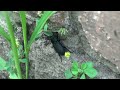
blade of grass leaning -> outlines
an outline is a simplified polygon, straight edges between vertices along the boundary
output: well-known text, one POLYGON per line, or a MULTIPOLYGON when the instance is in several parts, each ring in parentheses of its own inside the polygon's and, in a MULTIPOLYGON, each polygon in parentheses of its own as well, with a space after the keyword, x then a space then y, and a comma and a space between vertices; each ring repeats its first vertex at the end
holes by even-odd
POLYGON ((29 64, 28 60, 28 56, 27 43, 27 33, 26 20, 26 15, 25 11, 20 11, 19 14, 20 14, 22 26, 23 34, 24 46, 25 50, 24 53, 25 51, 25 56, 27 61, 26 62, 26 80, 28 77, 29 65, 27 64, 29 64))
POLYGON ((12 50, 14 55, 15 65, 17 72, 17 76, 18 74, 19 79, 22 79, 21 68, 20 67, 20 63, 18 57, 17 47, 15 42, 15 38, 12 25, 10 19, 8 15, 8 11, 6 11, 4 12, 6 20, 8 26, 8 30, 10 34, 11 44, 12 50))
POLYGON ((38 20, 38 24, 35 28, 35 29, 32 34, 32 35, 28 44, 28 48, 30 48, 31 45, 37 36, 38 34, 42 32, 42 29, 47 20, 51 17, 49 16, 51 16, 57 11, 45 11, 41 18, 38 20))
POLYGON ((0 26, 0 35, 4 38, 10 43, 10 39, 9 35, 5 32, 3 28, 0 26))

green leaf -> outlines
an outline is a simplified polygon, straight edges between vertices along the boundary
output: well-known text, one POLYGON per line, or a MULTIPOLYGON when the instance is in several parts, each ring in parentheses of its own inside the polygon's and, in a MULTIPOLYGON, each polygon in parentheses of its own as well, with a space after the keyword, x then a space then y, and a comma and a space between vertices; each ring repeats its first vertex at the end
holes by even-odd
POLYGON ((87 67, 92 68, 93 67, 93 63, 90 61, 88 61, 87 63, 86 61, 87 67))
POLYGON ((25 63, 27 62, 27 59, 20 59, 20 62, 25 63))
POLYGON ((24 11, 20 11, 19 13, 21 18, 22 28, 23 32, 23 36, 24 44, 25 52, 27 52, 27 33, 26 20, 26 12, 24 11))
POLYGON ((10 43, 11 42, 9 34, 5 32, 3 28, 0 26, 0 35, 4 38, 10 43))
POLYGON ((83 70, 79 68, 78 71, 79 73, 83 73, 83 70))
POLYGON ((4 13, 6 20, 8 28, 9 34, 10 32, 11 45, 12 50, 14 55, 15 64, 16 68, 19 78, 22 78, 20 65, 18 57, 17 46, 16 45, 15 38, 13 30, 13 28, 10 18, 8 14, 8 11, 4 11, 4 13))
POLYGON ((71 69, 69 69, 65 71, 65 75, 66 79, 68 79, 72 78, 72 74, 70 70, 71 69))
POLYGON ((98 73, 96 69, 92 68, 86 68, 84 71, 84 73, 90 77, 90 78, 94 78, 98 73))
POLYGON ((36 21, 36 27, 38 24, 39 18, 37 18, 36 21))
POLYGON ((73 75, 77 76, 78 74, 78 63, 75 61, 73 61, 71 71, 73 75))
POLYGON ((8 73, 13 72, 13 69, 12 68, 8 66, 6 69, 6 70, 8 73))
POLYGON ((70 79, 77 79, 77 76, 75 76, 70 79))
POLYGON ((0 56, 0 70, 5 70, 6 61, 2 58, 0 56))
POLYGON ((45 24, 44 29, 44 31, 47 31, 48 27, 48 24, 45 24))
MULTIPOLYGON (((27 35, 27 29, 26 22, 27 24, 26 19, 26 12, 24 11, 20 11, 20 14, 22 26, 23 33, 24 47, 25 57, 27 58, 28 56, 28 49, 30 49, 26 46, 28 45, 27 42, 28 44, 27 35)), ((26 59, 25 64, 26 62, 26 78, 28 78, 28 59, 26 59)))
POLYGON ((52 32, 48 31, 44 31, 43 33, 48 36, 52 36, 54 34, 52 32))
POLYGON ((85 76, 85 74, 81 74, 83 75, 79 78, 82 79, 86 79, 85 76))
POLYGON ((72 74, 76 76, 78 75, 78 71, 73 69, 71 69, 72 74))
POLYGON ((28 48, 30 48, 31 45, 35 39, 38 35, 38 34, 42 32, 42 27, 43 29, 44 25, 50 17, 51 16, 57 11, 44 11, 44 13, 40 19, 39 18, 38 22, 37 26, 36 26, 34 31, 33 31, 32 35, 28 44, 28 48))
POLYGON ((59 33, 62 35, 64 35, 68 32, 67 29, 63 28, 61 28, 58 30, 58 34, 59 33))
POLYGON ((82 63, 81 66, 82 71, 83 70, 87 68, 87 64, 86 63, 82 63))
POLYGON ((11 59, 10 60, 6 62, 5 68, 6 70, 15 66, 14 61, 15 60, 11 59))
POLYGON ((22 29, 25 33, 26 36, 26 16, 25 11, 19 11, 20 17, 21 17, 22 29))
POLYGON ((15 73, 10 73, 9 78, 12 79, 19 79, 15 73))

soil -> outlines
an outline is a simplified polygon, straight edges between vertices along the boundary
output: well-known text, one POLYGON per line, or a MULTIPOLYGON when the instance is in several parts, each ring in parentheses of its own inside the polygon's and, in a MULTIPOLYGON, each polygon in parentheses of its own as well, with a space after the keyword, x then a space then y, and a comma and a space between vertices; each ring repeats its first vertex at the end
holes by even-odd
MULTIPOLYGON (((119 79, 120 77, 119 69, 115 67, 117 66, 115 65, 119 66, 119 63, 114 63, 112 59, 111 60, 112 56, 118 60, 119 60, 119 54, 118 56, 119 51, 116 51, 115 53, 113 49, 110 50, 112 51, 106 51, 107 48, 102 46, 103 47, 96 47, 96 45, 98 41, 93 39, 92 37, 98 38, 101 42, 105 44, 105 46, 109 45, 111 47, 115 49, 114 47, 116 46, 116 50, 118 49, 117 47, 119 47, 118 43, 119 41, 114 38, 111 42, 115 44, 109 44, 111 43, 105 40, 107 39, 103 37, 105 33, 95 33, 97 27, 101 25, 105 25, 105 29, 108 33, 112 34, 111 29, 110 25, 111 25, 115 27, 112 27, 113 30, 114 28, 117 33, 118 34, 114 34, 119 37, 119 33, 118 28, 114 26, 119 22, 119 20, 113 23, 110 23, 110 20, 116 19, 118 17, 119 13, 113 12, 103 12, 104 16, 108 17, 108 18, 113 16, 115 17, 109 20, 105 19, 106 22, 103 22, 106 24, 101 24, 102 21, 97 21, 96 17, 97 10, 96 12, 92 11, 91 12, 81 11, 59 11, 51 17, 48 21, 48 30, 54 31, 54 32, 59 30, 62 27, 67 28, 68 32, 65 36, 61 36, 62 41, 68 49, 72 52, 69 60, 67 59, 63 56, 62 59, 62 63, 59 56, 55 51, 53 47, 51 42, 43 37, 38 38, 32 45, 30 49, 29 56, 30 68, 29 75, 29 79, 65 79, 64 72, 66 69, 70 68, 73 59, 79 62, 91 61, 94 63, 94 67, 97 69, 98 73, 97 77, 94 79, 119 79), (94 15, 94 19, 90 18, 93 17, 94 15), (110 52, 114 52, 113 54, 110 52), (50 42, 47 44, 45 43, 50 42), (96 21, 94 21, 95 18, 96 21)), ((7 60, 9 59, 8 53, 10 50, 9 44, 1 37, 0 38, 0 57, 1 57, 7 60)), ((17 36, 21 44, 23 41, 21 31, 21 25, 18 25, 19 20, 17 16, 19 15, 15 12, 14 14, 16 15, 15 24, 17 28, 15 32, 16 38, 17 36)), ((32 33, 34 29, 35 25, 35 23, 34 19, 29 19, 28 17, 28 20, 29 32, 32 33)), ((4 73, 3 70, 0 74, 0 79, 4 79, 8 78, 8 76, 5 71, 4 73)), ((35 18, 39 17, 35 14, 38 12, 33 11, 33 12, 28 11, 28 15, 29 15, 34 18, 35 18)), ((100 17, 104 19, 103 17, 98 15, 100 17)))

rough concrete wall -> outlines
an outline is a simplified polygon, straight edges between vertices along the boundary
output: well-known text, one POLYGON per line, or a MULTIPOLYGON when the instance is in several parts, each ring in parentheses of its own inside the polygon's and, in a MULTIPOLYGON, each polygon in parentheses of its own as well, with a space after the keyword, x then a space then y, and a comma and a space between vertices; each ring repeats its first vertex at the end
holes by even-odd
POLYGON ((114 64, 116 68, 117 68, 119 72, 120 70, 120 54, 119 56, 120 52, 120 39, 119 41, 120 37, 120 12, 114 11, 86 11, 82 12, 79 12, 77 13, 78 17, 78 21, 81 22, 83 29, 90 44, 91 48, 95 50, 96 52, 100 52, 100 53, 103 57, 107 59, 114 64))

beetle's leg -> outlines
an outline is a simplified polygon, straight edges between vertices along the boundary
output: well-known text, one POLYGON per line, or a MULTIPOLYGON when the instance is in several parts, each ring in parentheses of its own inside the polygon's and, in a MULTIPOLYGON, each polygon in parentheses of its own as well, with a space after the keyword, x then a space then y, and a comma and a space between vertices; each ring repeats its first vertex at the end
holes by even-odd
POLYGON ((62 63, 62 57, 58 54, 61 60, 62 63))

